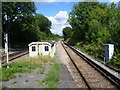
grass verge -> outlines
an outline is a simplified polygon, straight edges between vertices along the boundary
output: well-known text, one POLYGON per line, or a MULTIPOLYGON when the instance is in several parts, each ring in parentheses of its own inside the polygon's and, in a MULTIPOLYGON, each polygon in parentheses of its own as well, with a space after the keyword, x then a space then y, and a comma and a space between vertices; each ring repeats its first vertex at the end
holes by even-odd
POLYGON ((6 68, 7 66, 7 64, 3 64, 2 67, 2 81, 6 81, 10 79, 16 78, 17 77, 13 74, 18 73, 28 73, 33 72, 31 71, 37 68, 43 69, 45 66, 45 64, 54 64, 55 62, 56 61, 52 58, 48 56, 36 56, 38 57, 26 58, 26 59, 14 62, 13 61, 10 65, 10 68, 6 68))

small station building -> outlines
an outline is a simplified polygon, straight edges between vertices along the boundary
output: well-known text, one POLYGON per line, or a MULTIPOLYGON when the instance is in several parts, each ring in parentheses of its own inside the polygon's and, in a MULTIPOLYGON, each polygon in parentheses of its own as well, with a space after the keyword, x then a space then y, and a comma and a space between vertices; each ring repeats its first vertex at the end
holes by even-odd
POLYGON ((28 45, 29 47, 29 56, 31 57, 39 55, 48 55, 52 57, 54 57, 55 51, 55 41, 51 40, 49 40, 47 41, 33 42, 28 45))

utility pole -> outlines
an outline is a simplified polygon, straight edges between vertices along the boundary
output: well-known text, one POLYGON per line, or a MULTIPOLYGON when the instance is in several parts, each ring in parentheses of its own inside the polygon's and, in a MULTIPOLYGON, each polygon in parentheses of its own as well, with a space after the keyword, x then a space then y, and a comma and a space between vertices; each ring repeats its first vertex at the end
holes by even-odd
POLYGON ((5 44, 5 51, 7 58, 7 68, 9 68, 9 64, 8 55, 8 34, 6 33, 4 34, 5 44))

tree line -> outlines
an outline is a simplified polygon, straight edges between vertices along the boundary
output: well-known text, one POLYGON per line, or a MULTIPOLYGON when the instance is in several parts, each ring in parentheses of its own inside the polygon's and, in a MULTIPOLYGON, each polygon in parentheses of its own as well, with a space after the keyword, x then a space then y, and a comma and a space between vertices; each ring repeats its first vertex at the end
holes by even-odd
POLYGON ((36 12, 36 8, 34 2, 3 2, 2 5, 2 19, 3 35, 3 39, 2 37, 3 45, 4 48, 4 33, 8 33, 9 41, 9 47, 12 48, 22 48, 27 47, 27 45, 31 42, 36 41, 57 39, 58 37, 58 35, 52 34, 50 30, 51 26, 51 21, 48 20, 48 18, 41 14, 37 14, 36 12))
POLYGON ((114 44, 115 46, 115 51, 113 59, 115 59, 108 62, 108 63, 112 64, 118 68, 118 67, 120 68, 120 31, 120 7, 117 7, 115 3, 108 4, 96 2, 79 2, 78 4, 74 5, 72 10, 69 14, 69 17, 68 22, 70 23, 71 27, 65 27, 63 30, 63 34, 64 40, 68 42, 71 45, 73 45, 79 48, 80 48, 85 51, 92 55, 96 58, 100 60, 104 60, 104 44, 114 44))

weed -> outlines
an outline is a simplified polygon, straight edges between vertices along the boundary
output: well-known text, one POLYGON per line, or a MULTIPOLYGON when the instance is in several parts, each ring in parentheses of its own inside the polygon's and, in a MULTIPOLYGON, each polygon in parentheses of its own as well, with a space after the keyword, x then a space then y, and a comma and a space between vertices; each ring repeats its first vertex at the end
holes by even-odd
POLYGON ((15 75, 11 75, 11 79, 13 79, 17 77, 15 75))
POLYGON ((40 86, 44 86, 44 85, 43 81, 39 80, 36 80, 40 86))
POLYGON ((1 83, 0 86, 0 90, 2 90, 3 87, 1 83))
POLYGON ((16 84, 18 82, 15 81, 11 84, 16 84))
POLYGON ((27 78, 25 81, 26 82, 28 82, 27 78))
POLYGON ((4 85, 0 85, 0 89, 1 90, 3 90, 1 88, 5 88, 5 86, 4 85))
POLYGON ((0 83, 2 80, 2 69, 0 67, 0 83))
POLYGON ((42 65, 39 65, 39 68, 43 70, 45 70, 46 69, 44 64, 40 64, 42 65))
POLYGON ((38 69, 37 74, 44 74, 44 70, 39 70, 38 69))
POLYGON ((20 75, 19 73, 19 77, 22 77, 21 73, 20 75))

